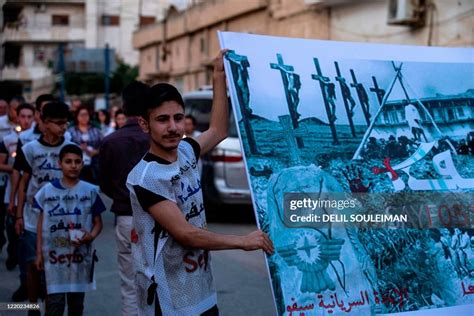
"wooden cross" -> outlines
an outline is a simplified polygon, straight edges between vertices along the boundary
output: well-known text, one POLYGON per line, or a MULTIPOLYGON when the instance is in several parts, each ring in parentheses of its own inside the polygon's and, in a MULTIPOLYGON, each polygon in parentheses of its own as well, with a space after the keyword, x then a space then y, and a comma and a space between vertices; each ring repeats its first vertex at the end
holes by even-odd
MULTIPOLYGON (((352 109, 350 107, 348 103, 348 98, 344 92, 343 93, 344 88, 344 84, 346 86, 348 91, 347 83, 346 85, 345 80, 345 79, 341 74, 339 67, 338 62, 334 62, 337 74, 338 75, 334 78, 339 82, 342 98, 343 96, 343 100, 348 120, 351 130, 352 135, 355 139, 356 133, 355 128, 352 117, 353 117, 352 109)), ((353 100, 351 101, 355 104, 353 100)))
POLYGON ((233 84, 237 95, 240 111, 242 115, 242 120, 249 148, 251 154, 256 155, 258 151, 254 134, 252 127, 250 123, 251 109, 249 105, 250 98, 249 98, 248 75, 247 68, 250 67, 247 56, 238 55, 231 49, 225 56, 230 62, 231 69, 233 80, 233 84))
POLYGON ((333 140, 333 144, 335 145, 339 144, 339 142, 335 125, 333 118, 332 118, 335 113, 331 113, 330 106, 328 102, 326 93, 324 85, 327 84, 323 81, 330 79, 328 78, 323 76, 320 67, 319 62, 317 58, 313 58, 317 74, 313 74, 311 75, 313 80, 317 80, 319 81, 325 107, 332 135, 333 140))
POLYGON ((398 79, 404 93, 407 101, 410 102, 410 98, 404 84, 402 79, 401 76, 401 72, 398 72, 399 69, 401 69, 401 65, 398 67, 396 66, 394 61, 392 61, 392 65, 394 69, 398 73, 397 78, 398 79))
POLYGON ((381 106, 383 98, 385 94, 385 90, 380 88, 379 87, 376 79, 375 76, 372 76, 373 84, 374 82, 374 87, 370 88, 370 91, 374 92, 376 95, 379 103, 381 106))
POLYGON ((367 125, 370 126, 370 112, 369 108, 368 97, 366 92, 362 84, 357 82, 357 79, 353 70, 354 69, 350 69, 350 72, 352 77, 353 83, 351 83, 351 87, 355 88, 360 102, 367 125))
MULTIPOLYGON (((285 65, 281 54, 277 54, 277 59, 278 63, 270 63, 271 69, 279 70, 282 78, 286 98, 291 120, 294 129, 297 129, 299 125, 298 119, 300 115, 297 111, 298 104, 294 104, 293 98, 291 97, 290 92, 288 88, 290 84, 289 81, 289 76, 294 75, 294 67, 290 65, 285 65)), ((297 143, 299 148, 304 147, 303 138, 297 138, 297 143)))
POLYGON ((284 139, 287 145, 289 151, 290 157, 290 164, 293 166, 297 165, 301 165, 302 161, 300 157, 300 152, 297 143, 296 139, 304 137, 308 134, 307 130, 304 126, 296 129, 294 129, 292 125, 291 118, 289 115, 278 116, 280 125, 282 126, 282 130, 274 132, 270 138, 273 142, 274 140, 280 141, 284 139))

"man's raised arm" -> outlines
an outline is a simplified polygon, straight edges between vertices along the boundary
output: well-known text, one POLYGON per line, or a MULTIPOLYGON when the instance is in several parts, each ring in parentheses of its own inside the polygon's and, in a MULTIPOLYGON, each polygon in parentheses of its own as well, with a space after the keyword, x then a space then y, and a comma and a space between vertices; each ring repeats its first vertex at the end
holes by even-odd
POLYGON ((204 132, 196 138, 201 148, 201 155, 206 153, 227 137, 229 120, 229 109, 226 86, 226 80, 223 61, 223 57, 227 50, 221 50, 214 61, 213 80, 213 101, 209 129, 204 132))

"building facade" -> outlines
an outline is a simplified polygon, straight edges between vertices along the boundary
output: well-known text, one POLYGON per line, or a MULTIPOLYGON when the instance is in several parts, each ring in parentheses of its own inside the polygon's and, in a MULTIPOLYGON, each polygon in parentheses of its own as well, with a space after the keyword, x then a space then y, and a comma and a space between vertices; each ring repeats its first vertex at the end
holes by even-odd
POLYGON ((54 67, 58 58, 58 48, 60 43, 64 45, 66 54, 76 48, 104 48, 107 43, 116 53, 116 57, 127 64, 135 66, 138 62, 138 52, 132 47, 132 35, 134 30, 161 19, 173 0, 17 0, 0 0, 0 10, 2 31, 0 37, 0 85, 8 83, 20 86, 20 91, 30 100, 43 93, 50 93, 53 89, 58 77, 54 75, 54 67))
POLYGON ((117 52, 118 57, 122 59, 126 64, 135 65, 138 63, 138 52, 132 47, 132 37, 133 31, 140 27, 154 23, 162 18, 169 5, 170 0, 87 0, 86 9, 86 37, 85 44, 86 48, 97 48, 104 47, 106 43, 117 52))
POLYGON ((346 41, 438 46, 472 46, 474 42, 472 27, 474 23, 474 2, 470 0, 366 0, 362 1, 342 0, 209 0, 195 5, 182 12, 168 14, 161 22, 141 28, 134 33, 133 40, 134 47, 139 50, 140 79, 150 83, 167 81, 175 85, 183 92, 197 89, 202 86, 211 84, 212 60, 219 49, 217 31, 245 32, 266 35, 346 41))
POLYGON ((83 45, 86 36, 85 27, 85 0, 53 1, 12 1, 8 0, 3 3, 2 9, 3 13, 2 38, 1 38, 3 61, 0 72, 0 82, 14 82, 21 86, 22 92, 27 98, 31 99, 42 93, 50 93, 55 84, 55 76, 53 75, 54 61, 56 57, 59 43, 63 43, 69 49, 83 45))
MULTIPOLYGON (((465 139, 468 134, 474 130, 474 89, 470 89, 464 93, 456 95, 438 95, 433 97, 421 98, 420 101, 425 108, 421 108, 418 104, 418 110, 421 120, 421 124, 424 128, 427 136, 432 135, 447 135, 457 141, 465 139)), ((404 108, 408 102, 419 104, 415 98, 411 100, 398 100, 388 101, 385 105, 382 113, 375 122, 375 128, 377 132, 377 137, 387 139, 391 134, 397 137, 404 136, 411 137, 412 133, 407 124, 404 108)))

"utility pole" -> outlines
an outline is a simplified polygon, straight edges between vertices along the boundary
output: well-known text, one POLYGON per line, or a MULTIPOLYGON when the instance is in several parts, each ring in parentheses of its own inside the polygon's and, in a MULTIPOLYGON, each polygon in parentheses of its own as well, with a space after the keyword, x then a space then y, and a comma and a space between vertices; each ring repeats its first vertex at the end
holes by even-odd
POLYGON ((105 89, 104 94, 105 104, 107 111, 109 108, 109 98, 110 80, 109 76, 110 70, 109 49, 109 45, 107 42, 104 51, 104 85, 105 89))
POLYGON ((65 96, 65 71, 64 50, 64 43, 59 43, 58 50, 59 55, 58 62, 59 82, 59 95, 60 101, 64 102, 65 96))

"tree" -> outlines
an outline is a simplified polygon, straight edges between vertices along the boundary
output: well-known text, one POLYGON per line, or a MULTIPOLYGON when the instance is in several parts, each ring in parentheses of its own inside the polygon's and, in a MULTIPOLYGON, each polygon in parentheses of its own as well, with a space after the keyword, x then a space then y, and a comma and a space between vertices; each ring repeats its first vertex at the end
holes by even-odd
POLYGON ((136 66, 133 67, 124 63, 121 61, 119 61, 118 66, 116 70, 113 74, 111 80, 111 92, 114 92, 120 94, 124 87, 137 78, 139 73, 138 71, 138 67, 136 66))
MULTIPOLYGON (((67 94, 72 95, 95 94, 104 93, 105 89, 104 80, 104 73, 87 73, 69 72, 65 74, 65 87, 67 94)), ((118 66, 115 71, 111 76, 110 87, 110 92, 113 93, 120 94, 125 86, 138 77, 138 66, 133 67, 122 62, 123 61, 118 61, 118 66)))

